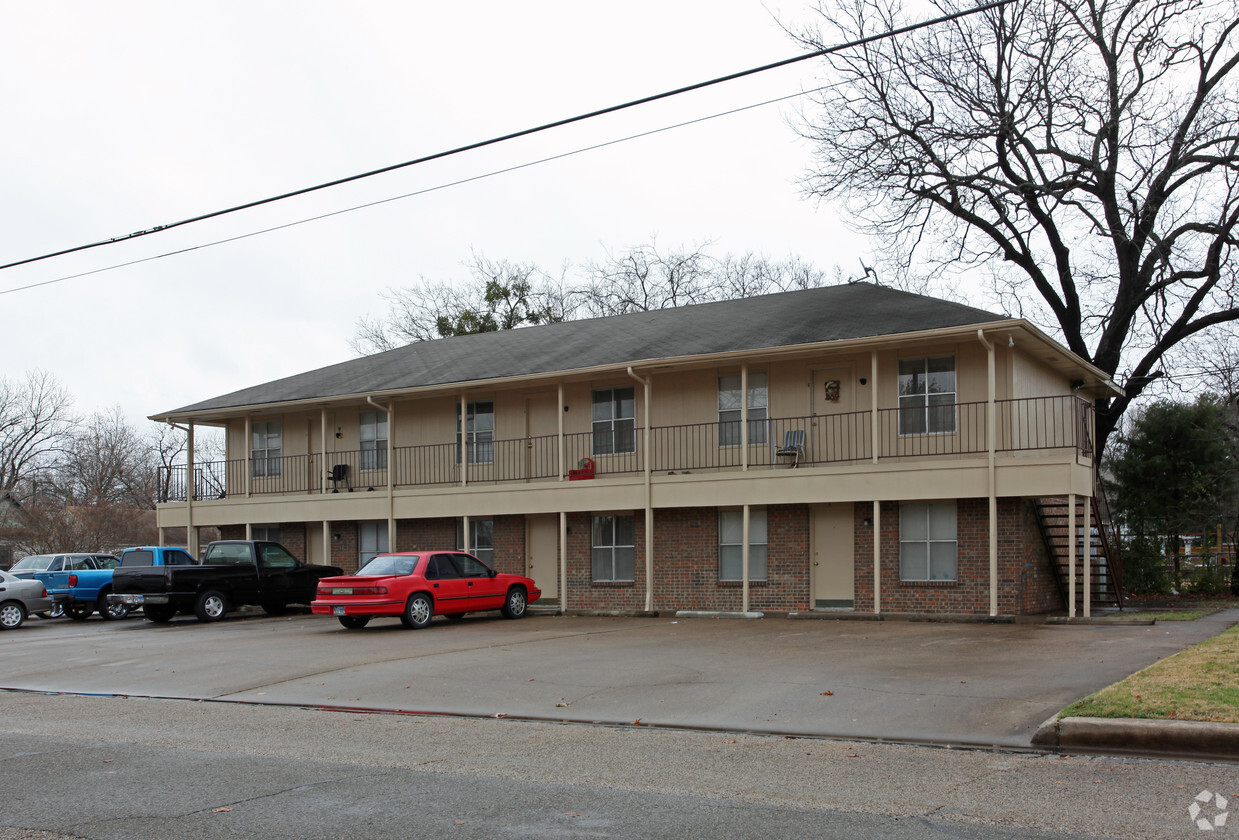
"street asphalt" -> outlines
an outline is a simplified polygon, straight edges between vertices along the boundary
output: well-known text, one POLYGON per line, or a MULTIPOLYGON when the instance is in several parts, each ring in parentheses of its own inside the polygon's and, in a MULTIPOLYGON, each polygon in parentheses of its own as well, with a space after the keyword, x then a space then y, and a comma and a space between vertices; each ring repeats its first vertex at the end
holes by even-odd
POLYGON ((31 621, 17 632, 5 634, 0 689, 190 699, 264 704, 813 736, 966 746, 1028 748, 1039 726, 1069 703, 1239 622, 1239 609, 1197 620, 1140 626, 841 621, 532 615, 518 622, 483 613, 454 623, 438 618, 426 630, 408 631, 395 620, 376 620, 363 630, 345 630, 333 619, 300 614, 277 617, 242 615, 208 626, 181 617, 169 625, 155 625, 136 617, 117 622, 31 621))

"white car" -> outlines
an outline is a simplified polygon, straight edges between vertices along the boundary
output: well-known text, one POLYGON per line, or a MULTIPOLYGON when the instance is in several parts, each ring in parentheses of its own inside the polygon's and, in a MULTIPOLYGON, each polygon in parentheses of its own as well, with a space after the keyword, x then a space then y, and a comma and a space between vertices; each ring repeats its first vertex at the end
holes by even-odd
POLYGON ((48 612, 53 606, 53 599, 49 597, 43 582, 36 580, 25 580, 0 570, 0 630, 8 630, 20 627, 28 615, 48 612))

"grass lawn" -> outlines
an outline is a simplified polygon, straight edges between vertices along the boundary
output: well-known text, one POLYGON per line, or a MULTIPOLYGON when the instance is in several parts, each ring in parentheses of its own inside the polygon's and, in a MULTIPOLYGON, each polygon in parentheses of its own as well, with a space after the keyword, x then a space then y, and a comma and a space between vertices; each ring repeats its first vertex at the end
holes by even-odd
POLYGON ((1239 625, 1217 636, 1161 661, 1064 709, 1059 717, 1080 716, 1122 718, 1175 719, 1239 723, 1239 625))

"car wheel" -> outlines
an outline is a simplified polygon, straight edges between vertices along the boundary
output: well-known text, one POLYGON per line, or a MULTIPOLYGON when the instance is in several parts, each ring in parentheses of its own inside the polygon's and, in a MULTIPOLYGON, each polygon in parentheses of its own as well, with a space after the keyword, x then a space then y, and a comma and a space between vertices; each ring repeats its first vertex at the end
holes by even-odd
POLYGON ((102 618, 109 621, 122 619, 128 616, 131 608, 127 605, 118 603, 114 604, 108 601, 107 597, 108 593, 106 590, 101 592, 96 602, 96 609, 102 618))
POLYGON ((39 617, 47 619, 60 618, 64 616, 64 607, 63 602, 54 602, 51 609, 43 613, 38 613, 39 617))
POLYGON ((428 625, 433 615, 433 603, 430 597, 424 593, 416 593, 409 598, 402 616, 401 620, 405 627, 412 629, 422 629, 428 625))
POLYGON ((212 622, 218 620, 224 616, 227 610, 227 604, 223 594, 214 590, 207 590, 200 594, 195 604, 194 610, 197 618, 200 622, 212 622))
POLYGON ((23 606, 19 602, 13 601, 7 601, 0 605, 0 630, 4 630, 15 629, 21 626, 26 617, 26 612, 23 606))
POLYGON ((65 613, 71 618, 75 620, 84 620, 94 613, 94 605, 90 603, 76 601, 72 601, 67 604, 65 608, 65 613))
POLYGON ((516 619, 523 617, 526 613, 528 608, 527 595, 526 591, 520 587, 513 587, 508 592, 502 612, 505 618, 516 619))
POLYGON ((167 623, 171 621, 176 611, 174 607, 163 605, 145 605, 143 608, 144 617, 148 620, 157 623, 167 623))
POLYGON ((341 625, 348 629, 362 629, 369 623, 370 619, 368 616, 340 616, 338 619, 341 625))

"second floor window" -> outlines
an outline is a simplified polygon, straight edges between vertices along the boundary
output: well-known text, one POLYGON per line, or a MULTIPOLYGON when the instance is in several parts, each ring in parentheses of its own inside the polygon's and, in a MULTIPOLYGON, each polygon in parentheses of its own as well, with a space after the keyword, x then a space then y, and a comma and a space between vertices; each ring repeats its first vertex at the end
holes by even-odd
POLYGON ((459 404, 457 408, 457 463, 462 463, 461 451, 462 445, 467 455, 467 463, 492 463, 494 459, 494 433, 495 423, 493 401, 467 403, 467 415, 465 421, 463 435, 459 404))
POLYGON ((899 435, 952 433, 956 431, 956 377, 954 356, 933 357, 900 360, 898 372, 899 390, 899 435))
POLYGON ((633 387, 598 390, 593 392, 592 410, 593 454, 597 455, 631 453, 635 451, 635 392, 633 387))
POLYGON ((252 473, 253 477, 269 477, 282 475, 282 444, 281 423, 277 421, 268 422, 254 423, 251 428, 252 438, 251 443, 252 473))
POLYGON ((388 423, 387 413, 378 411, 361 412, 360 419, 360 469, 365 470, 385 469, 387 465, 388 423))
MULTIPOLYGON (((742 414, 741 385, 741 376, 737 374, 718 377, 719 446, 740 446, 742 442, 741 418, 742 414)), ((749 373, 748 378, 748 443, 753 444, 765 444, 767 440, 768 394, 767 375, 763 373, 749 373)))

